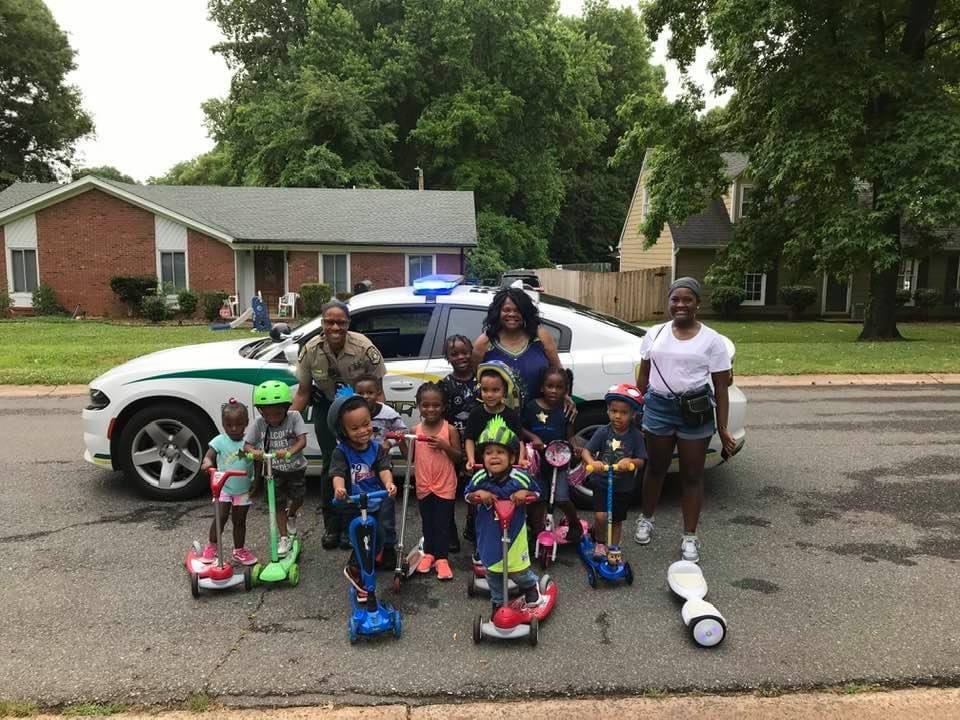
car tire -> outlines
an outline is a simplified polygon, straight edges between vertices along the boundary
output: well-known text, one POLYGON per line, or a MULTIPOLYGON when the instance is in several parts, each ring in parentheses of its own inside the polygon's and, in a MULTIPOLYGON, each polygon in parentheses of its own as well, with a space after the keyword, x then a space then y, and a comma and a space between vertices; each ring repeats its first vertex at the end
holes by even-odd
MULTIPOLYGON (((609 421, 604 407, 595 405, 585 409, 577 415, 575 423, 575 430, 579 440, 585 442, 597 428, 608 423, 609 421)), ((570 498, 578 510, 593 511, 592 491, 585 484, 570 487, 570 498)), ((576 467, 581 463, 577 462, 573 464, 572 469, 576 467)))
POLYGON ((187 405, 168 402, 151 405, 138 411, 125 422, 117 442, 118 466, 128 481, 132 482, 140 492, 149 497, 162 500, 182 500, 198 496, 208 488, 207 478, 199 469, 210 440, 215 436, 215 427, 203 413, 187 405), (168 469, 172 476, 167 483, 163 477, 165 462, 158 456, 168 449, 177 459, 171 463, 172 469, 168 469), (161 435, 174 438, 174 442, 161 447, 161 435), (158 460, 150 461, 155 450, 158 460))

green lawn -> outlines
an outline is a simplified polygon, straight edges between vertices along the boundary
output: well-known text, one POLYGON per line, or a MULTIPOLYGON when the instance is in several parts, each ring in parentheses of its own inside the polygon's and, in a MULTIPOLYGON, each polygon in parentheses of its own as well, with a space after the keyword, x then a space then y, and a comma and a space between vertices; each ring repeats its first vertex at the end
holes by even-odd
POLYGON ((105 322, 50 319, 0 320, 0 384, 84 384, 114 366, 132 358, 155 351, 181 345, 256 337, 248 330, 211 331, 206 325, 195 326, 110 324, 105 322))
POLYGON ((889 373, 960 372, 960 323, 900 323, 898 327, 906 342, 856 342, 861 326, 857 324, 822 322, 740 322, 708 321, 708 325, 729 337, 737 346, 735 368, 738 375, 829 373, 889 373))

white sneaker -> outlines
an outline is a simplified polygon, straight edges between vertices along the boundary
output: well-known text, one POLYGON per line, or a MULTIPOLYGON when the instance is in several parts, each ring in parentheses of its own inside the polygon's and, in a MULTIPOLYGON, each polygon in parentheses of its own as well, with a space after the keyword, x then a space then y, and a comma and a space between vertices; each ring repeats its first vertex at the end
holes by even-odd
POLYGON ((634 537, 635 542, 642 545, 648 544, 651 540, 653 529, 653 522, 649 519, 641 515, 637 522, 634 537))
POLYGON ((291 548, 291 542, 288 536, 282 536, 279 540, 278 545, 278 549, 277 551, 279 556, 286 556, 289 552, 291 548))
POLYGON ((292 536, 297 535, 298 531, 296 526, 296 522, 297 516, 293 515, 287 517, 287 526, 288 534, 292 536))
POLYGON ((698 563, 700 558, 699 551, 700 542, 695 535, 690 535, 684 534, 681 545, 681 554, 683 560, 698 563))

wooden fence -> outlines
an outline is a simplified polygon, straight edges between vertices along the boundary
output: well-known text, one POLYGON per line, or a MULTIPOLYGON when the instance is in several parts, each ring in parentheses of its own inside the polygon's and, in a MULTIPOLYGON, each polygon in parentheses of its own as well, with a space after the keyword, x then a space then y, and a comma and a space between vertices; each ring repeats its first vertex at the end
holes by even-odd
POLYGON ((545 292, 585 305, 592 309, 629 321, 656 319, 665 317, 666 292, 670 282, 671 267, 662 267, 649 269, 608 273, 560 270, 551 268, 536 270, 545 292))

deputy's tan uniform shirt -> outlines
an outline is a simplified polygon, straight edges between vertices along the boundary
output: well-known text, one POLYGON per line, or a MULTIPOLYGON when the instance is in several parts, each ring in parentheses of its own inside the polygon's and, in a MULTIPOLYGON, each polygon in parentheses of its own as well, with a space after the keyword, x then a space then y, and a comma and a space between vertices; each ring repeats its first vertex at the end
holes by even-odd
POLYGON ((343 350, 336 356, 328 348, 323 335, 312 338, 300 351, 297 372, 298 381, 302 383, 312 383, 330 400, 334 399, 337 382, 352 385, 360 376, 369 375, 381 378, 385 375, 385 365, 380 353, 370 340, 360 333, 348 331, 343 350))

